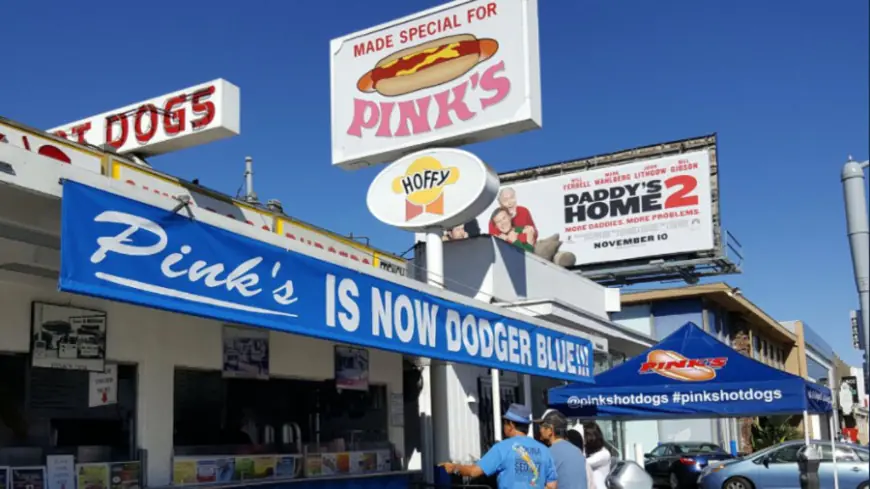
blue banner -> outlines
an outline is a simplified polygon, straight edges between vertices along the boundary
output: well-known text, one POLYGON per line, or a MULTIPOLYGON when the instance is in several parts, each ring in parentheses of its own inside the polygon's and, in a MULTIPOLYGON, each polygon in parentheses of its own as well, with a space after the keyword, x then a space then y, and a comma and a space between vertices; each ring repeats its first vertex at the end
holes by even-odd
POLYGON ((454 301, 257 240, 191 219, 182 213, 175 213, 75 182, 63 182, 60 290, 209 318, 225 322, 255 326, 406 354, 580 382, 592 382, 592 346, 589 341, 454 301))

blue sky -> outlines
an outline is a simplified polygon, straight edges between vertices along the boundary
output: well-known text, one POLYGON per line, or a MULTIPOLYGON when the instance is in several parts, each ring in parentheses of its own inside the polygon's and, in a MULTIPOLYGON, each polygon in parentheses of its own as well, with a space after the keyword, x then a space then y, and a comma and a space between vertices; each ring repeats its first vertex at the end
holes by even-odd
MULTIPOLYGON (((540 0, 544 129, 469 147, 500 172, 718 131, 724 225, 742 242, 746 259, 743 275, 726 279, 777 319, 803 319, 824 336, 845 360, 860 366, 860 356, 851 347, 848 312, 858 305, 845 231, 839 171, 847 155, 868 159, 868 1, 756 1, 540 0)), ((154 167, 228 193, 240 188, 244 156, 254 156, 257 191, 261 198, 280 198, 289 214, 343 234, 367 235, 382 249, 400 252, 410 247, 412 237, 377 222, 365 209, 365 192, 377 169, 348 172, 330 167, 328 39, 439 4, 431 0, 203 1, 10 2, 4 9, 4 68, 0 82, 0 114, 34 126, 48 128, 222 76, 242 88, 242 134, 236 138, 152 159, 154 167)))

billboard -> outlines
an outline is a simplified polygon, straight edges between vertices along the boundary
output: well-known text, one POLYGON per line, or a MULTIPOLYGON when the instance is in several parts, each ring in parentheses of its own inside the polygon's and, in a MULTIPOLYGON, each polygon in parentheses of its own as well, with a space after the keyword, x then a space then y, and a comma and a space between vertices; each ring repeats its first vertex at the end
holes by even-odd
POLYGON ((105 144, 114 148, 119 153, 134 153, 145 156, 157 155, 238 135, 240 130, 240 97, 239 88, 221 78, 213 81, 184 89, 57 127, 48 131, 74 141, 101 147, 105 144))
POLYGON ((333 165, 348 169, 388 162, 415 150, 435 146, 457 146, 542 127, 538 35, 537 0, 459 0, 331 41, 331 105, 333 165))
POLYGON ((503 180, 496 202, 475 221, 448 233, 448 238, 469 236, 477 232, 498 237, 528 251, 536 251, 537 242, 561 242, 560 252, 573 254, 572 268, 712 250, 716 247, 718 200, 714 202, 712 190, 715 186, 714 157, 708 148, 674 155, 651 157, 529 179, 503 180))

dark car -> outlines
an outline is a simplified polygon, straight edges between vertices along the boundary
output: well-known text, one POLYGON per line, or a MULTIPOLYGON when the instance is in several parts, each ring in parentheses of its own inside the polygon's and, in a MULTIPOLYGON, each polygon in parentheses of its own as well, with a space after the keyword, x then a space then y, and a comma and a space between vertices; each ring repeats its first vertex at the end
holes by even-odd
POLYGON ((661 444, 645 456, 645 469, 652 477, 656 485, 661 485, 675 489, 696 488, 699 475, 711 462, 733 458, 717 444, 706 442, 672 442, 661 444))

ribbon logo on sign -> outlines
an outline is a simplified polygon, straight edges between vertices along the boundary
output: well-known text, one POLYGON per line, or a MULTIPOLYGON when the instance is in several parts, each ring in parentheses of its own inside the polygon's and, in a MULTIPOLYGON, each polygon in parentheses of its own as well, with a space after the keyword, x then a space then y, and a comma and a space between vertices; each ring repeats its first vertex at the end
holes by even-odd
POLYGON ((394 179, 392 186, 393 193, 405 195, 406 222, 424 213, 439 215, 444 215, 444 191, 445 187, 456 183, 460 177, 459 169, 454 167, 444 167, 439 160, 431 156, 423 156, 409 165, 404 175, 394 179))

